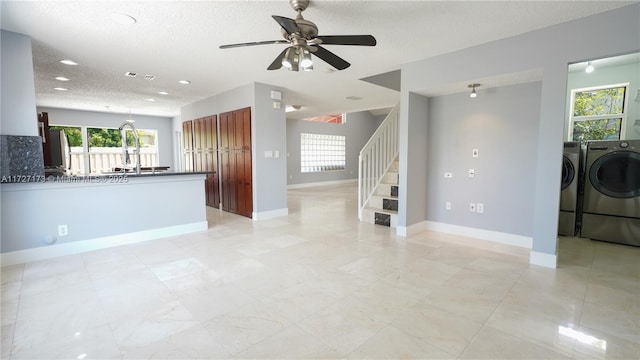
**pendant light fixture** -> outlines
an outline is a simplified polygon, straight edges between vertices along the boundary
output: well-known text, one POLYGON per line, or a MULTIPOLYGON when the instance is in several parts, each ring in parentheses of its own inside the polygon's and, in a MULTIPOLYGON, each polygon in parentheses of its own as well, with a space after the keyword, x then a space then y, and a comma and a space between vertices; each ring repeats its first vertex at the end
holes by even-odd
POLYGON ((468 88, 471 88, 472 90, 470 94, 470 97, 473 98, 477 97, 476 88, 477 87, 481 86, 480 85, 479 83, 473 83, 468 85, 468 88))
POLYGON ((282 59, 282 66, 286 68, 291 71, 298 71, 301 69, 304 71, 313 71, 313 63, 310 52, 308 48, 303 46, 292 46, 287 49, 283 58, 282 59))
POLYGON ((592 73, 594 70, 594 66, 590 63, 592 62, 587 62, 587 67, 586 65, 585 72, 588 73, 592 73))

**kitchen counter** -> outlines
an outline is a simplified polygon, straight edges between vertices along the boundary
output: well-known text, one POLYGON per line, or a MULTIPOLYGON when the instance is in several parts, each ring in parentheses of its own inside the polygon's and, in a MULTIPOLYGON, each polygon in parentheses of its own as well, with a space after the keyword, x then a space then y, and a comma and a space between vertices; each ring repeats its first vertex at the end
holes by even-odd
POLYGON ((147 177, 168 176, 197 175, 202 175, 215 174, 215 171, 199 171, 179 172, 159 170, 143 171, 140 175, 133 172, 111 172, 99 174, 83 175, 24 175, 0 176, 0 184, 21 183, 126 183, 131 178, 147 177))
POLYGON ((3 265, 33 261, 59 256, 129 244, 160 238, 180 235, 207 229, 204 181, 208 172, 162 172, 158 173, 128 174, 103 174, 99 175, 46 177, 40 176, 14 178, 0 185, 1 199, 1 226, 0 259, 3 265))

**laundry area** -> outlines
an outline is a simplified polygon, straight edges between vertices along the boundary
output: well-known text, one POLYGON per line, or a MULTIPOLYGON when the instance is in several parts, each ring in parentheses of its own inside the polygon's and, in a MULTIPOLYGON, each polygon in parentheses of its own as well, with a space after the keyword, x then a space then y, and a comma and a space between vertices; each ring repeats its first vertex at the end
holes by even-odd
POLYGON ((568 110, 566 122, 567 138, 563 148, 562 179, 558 227, 559 236, 578 237, 640 247, 640 113, 640 91, 637 84, 638 74, 638 54, 630 55, 571 65, 567 94, 568 110), (593 77, 599 70, 607 73, 593 77))

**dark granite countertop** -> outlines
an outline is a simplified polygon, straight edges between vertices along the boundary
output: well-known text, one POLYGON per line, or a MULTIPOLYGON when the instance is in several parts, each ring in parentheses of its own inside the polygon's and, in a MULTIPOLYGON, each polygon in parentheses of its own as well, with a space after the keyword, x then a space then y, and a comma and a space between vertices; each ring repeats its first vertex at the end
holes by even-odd
POLYGON ((121 172, 112 172, 99 174, 83 175, 15 175, 11 176, 9 175, 0 177, 0 183, 4 184, 11 183, 78 183, 84 182, 91 183, 124 183, 131 178, 158 177, 189 175, 202 175, 215 174, 215 171, 193 171, 185 172, 163 171, 146 171, 139 174, 129 172, 125 173, 121 172))

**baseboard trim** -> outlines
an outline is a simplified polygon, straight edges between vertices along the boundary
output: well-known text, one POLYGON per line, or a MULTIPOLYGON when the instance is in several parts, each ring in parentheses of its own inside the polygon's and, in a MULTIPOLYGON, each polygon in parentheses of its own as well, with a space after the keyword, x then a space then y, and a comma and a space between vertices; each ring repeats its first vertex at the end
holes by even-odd
POLYGON ((252 215, 252 219, 256 221, 259 221, 271 219, 288 215, 288 208, 281 208, 283 209, 279 209, 261 212, 253 212, 252 215))
POLYGON ((530 258, 529 263, 535 265, 541 266, 554 269, 557 268, 557 255, 544 253, 534 251, 530 251, 530 258))
POLYGON ((405 237, 413 235, 424 231, 427 230, 426 224, 426 220, 409 226, 396 226, 396 235, 399 236, 405 237))
POLYGON ((467 227, 443 223, 428 221, 426 221, 426 230, 429 230, 458 235, 490 241, 498 243, 532 249, 533 238, 519 235, 494 231, 467 227))
POLYGON ((357 183, 357 179, 348 179, 344 180, 327 181, 323 182, 314 182, 310 183, 296 184, 287 185, 287 189, 296 189, 321 186, 334 185, 346 184, 357 183))
POLYGON ((208 221, 204 221, 193 223, 180 225, 116 235, 87 240, 53 245, 4 253, 0 254, 0 261, 3 266, 18 264, 49 259, 57 257, 76 254, 119 246, 124 245, 128 245, 161 238, 176 236, 201 231, 206 231, 208 228, 208 221))

